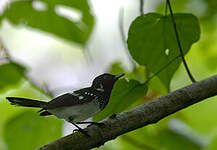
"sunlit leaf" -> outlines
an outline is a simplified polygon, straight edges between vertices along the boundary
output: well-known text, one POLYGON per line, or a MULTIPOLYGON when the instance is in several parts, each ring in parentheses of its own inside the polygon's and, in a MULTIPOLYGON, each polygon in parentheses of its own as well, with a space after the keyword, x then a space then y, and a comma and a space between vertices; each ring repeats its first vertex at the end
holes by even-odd
POLYGON ((146 78, 146 71, 144 66, 137 66, 134 68, 133 69, 131 72, 127 71, 127 69, 123 67, 121 63, 120 62, 116 62, 112 64, 109 70, 110 73, 116 75, 116 74, 120 74, 125 73, 125 75, 124 76, 130 79, 138 80, 139 81, 144 82, 144 81, 146 78))
POLYGON ((134 80, 130 80, 128 81, 124 79, 120 79, 122 80, 117 81, 112 91, 111 97, 109 103, 103 111, 97 114, 94 118, 95 121, 98 121, 103 119, 113 114, 114 113, 119 113, 127 108, 132 104, 136 102, 136 101, 144 96, 145 96, 146 92, 147 92, 147 88, 146 84, 140 84, 138 81, 134 80))
MULTIPOLYGON (((131 25, 129 30, 128 37, 128 47, 130 52, 132 56, 140 65, 146 65, 151 72, 155 73, 170 63, 175 58, 180 55, 180 53, 176 39, 175 33, 173 27, 170 16, 165 16, 155 13, 148 13, 150 14, 143 15, 136 18, 131 25)), ((200 29, 198 21, 196 17, 191 14, 174 14, 175 19, 183 50, 185 55, 189 51, 192 44, 199 40, 200 34, 200 29)), ((181 58, 178 58, 163 71, 157 75, 168 90, 170 83, 172 77, 179 66, 181 62, 181 58)))
POLYGON ((110 73, 115 75, 125 73, 126 72, 125 67, 124 69, 120 62, 114 62, 109 69, 109 71, 110 73))
POLYGON ((15 25, 21 25, 29 27, 53 34, 54 35, 67 40, 81 44, 85 44, 91 32, 94 23, 94 19, 90 12, 90 9, 87 0, 39 0, 35 1, 31 0, 19 0, 11 2, 4 12, 0 18, 0 22, 1 20, 6 19, 11 23, 15 25))
POLYGON ((13 118, 10 119, 5 126, 4 131, 4 138, 9 149, 12 150, 16 150, 20 149, 25 150, 33 150, 43 145, 48 143, 61 137, 62 129, 62 121, 50 117, 44 118, 46 117, 41 117, 35 112, 30 111, 26 111, 20 114, 19 114, 13 118))
POLYGON ((16 85, 22 78, 25 71, 25 69, 21 66, 17 64, 13 63, 8 63, 0 65, 0 92, 8 88, 16 85))

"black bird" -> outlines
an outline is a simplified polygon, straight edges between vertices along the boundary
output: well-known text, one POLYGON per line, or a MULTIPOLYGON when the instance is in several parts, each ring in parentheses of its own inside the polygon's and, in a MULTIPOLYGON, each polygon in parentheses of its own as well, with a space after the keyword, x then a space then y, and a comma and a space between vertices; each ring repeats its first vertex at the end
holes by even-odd
POLYGON ((87 135, 85 131, 80 128, 77 124, 84 124, 88 123, 92 124, 96 124, 100 125, 100 123, 92 122, 81 122, 93 116, 98 112, 104 109, 108 103, 109 101, 110 95, 114 84, 118 79, 124 75, 124 74, 117 75, 113 75, 106 73, 95 78, 93 82, 91 87, 89 87, 78 90, 71 93, 67 93, 57 97, 48 102, 17 97, 6 97, 7 100, 10 101, 11 105, 29 107, 37 107, 42 109, 38 112, 41 112, 40 115, 41 116, 55 115, 57 118, 64 119, 71 123, 78 128, 77 130, 82 132, 86 134, 87 135))

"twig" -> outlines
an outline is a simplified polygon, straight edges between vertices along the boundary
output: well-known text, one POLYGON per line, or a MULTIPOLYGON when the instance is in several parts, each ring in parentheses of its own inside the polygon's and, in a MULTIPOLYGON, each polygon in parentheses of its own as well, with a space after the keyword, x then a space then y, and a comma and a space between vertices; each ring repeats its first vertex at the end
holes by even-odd
POLYGON ((152 79, 156 76, 162 71, 167 68, 170 64, 178 58, 180 57, 180 55, 175 57, 170 61, 166 64, 166 65, 159 69, 159 70, 146 80, 145 84, 146 84, 152 79))
POLYGON ((124 46, 124 48, 132 65, 133 65, 133 69, 134 67, 135 69, 136 65, 133 59, 128 50, 127 43, 126 42, 126 38, 124 30, 124 8, 121 8, 119 12, 119 29, 121 37, 122 42, 124 46))
POLYGON ((165 10, 165 16, 167 16, 168 5, 166 1, 165 10))
POLYGON ((144 0, 140 0, 140 14, 141 16, 144 12, 144 0))
POLYGON ((119 14, 119 29, 121 37, 122 42, 124 46, 124 48, 131 64, 132 64, 133 70, 134 73, 135 71, 135 74, 140 82, 144 82, 143 78, 138 71, 137 68, 136 62, 135 62, 129 52, 126 41, 125 37, 124 28, 124 10, 125 9, 121 8, 119 14))
POLYGON ((168 1, 166 3, 168 4, 171 17, 171 18, 173 25, 177 41, 177 42, 180 52, 183 63, 186 70, 190 79, 193 83, 196 82, 196 81, 192 75, 189 69, 186 61, 184 57, 184 54, 182 49, 181 44, 178 33, 177 29, 176 24, 173 13, 170 2, 170 0, 166 0, 168 1))

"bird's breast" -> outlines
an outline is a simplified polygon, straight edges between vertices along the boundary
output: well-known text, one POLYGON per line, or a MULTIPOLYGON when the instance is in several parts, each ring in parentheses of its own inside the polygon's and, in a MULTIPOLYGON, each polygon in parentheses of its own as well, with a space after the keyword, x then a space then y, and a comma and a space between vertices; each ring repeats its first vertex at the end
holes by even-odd
POLYGON ((48 112, 52 113, 54 115, 59 118, 64 119, 68 121, 69 116, 70 117, 74 119, 72 120, 75 122, 83 121, 93 116, 98 112, 100 111, 100 104, 95 100, 92 101, 87 103, 76 105, 64 107, 52 109, 48 110, 48 112))

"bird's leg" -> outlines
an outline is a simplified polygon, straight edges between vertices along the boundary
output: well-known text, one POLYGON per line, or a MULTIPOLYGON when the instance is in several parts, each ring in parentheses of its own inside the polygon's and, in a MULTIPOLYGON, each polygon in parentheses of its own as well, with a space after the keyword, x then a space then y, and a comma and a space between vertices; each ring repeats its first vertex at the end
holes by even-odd
POLYGON ((78 131, 89 137, 89 133, 88 135, 87 131, 84 130, 74 123, 70 122, 76 127, 78 128, 76 129, 74 129, 73 132, 76 131, 78 131))
POLYGON ((77 125, 73 122, 73 118, 71 117, 69 117, 68 120, 70 123, 74 125, 77 129, 74 129, 73 132, 78 131, 82 133, 87 136, 89 136, 87 132, 87 131, 84 130, 77 125))
POLYGON ((103 126, 104 124, 105 123, 101 123, 88 121, 86 122, 75 122, 78 124, 88 124, 92 125, 103 126))
POLYGON ((113 114, 108 118, 115 119, 117 116, 117 114, 113 113, 115 114, 113 114))

